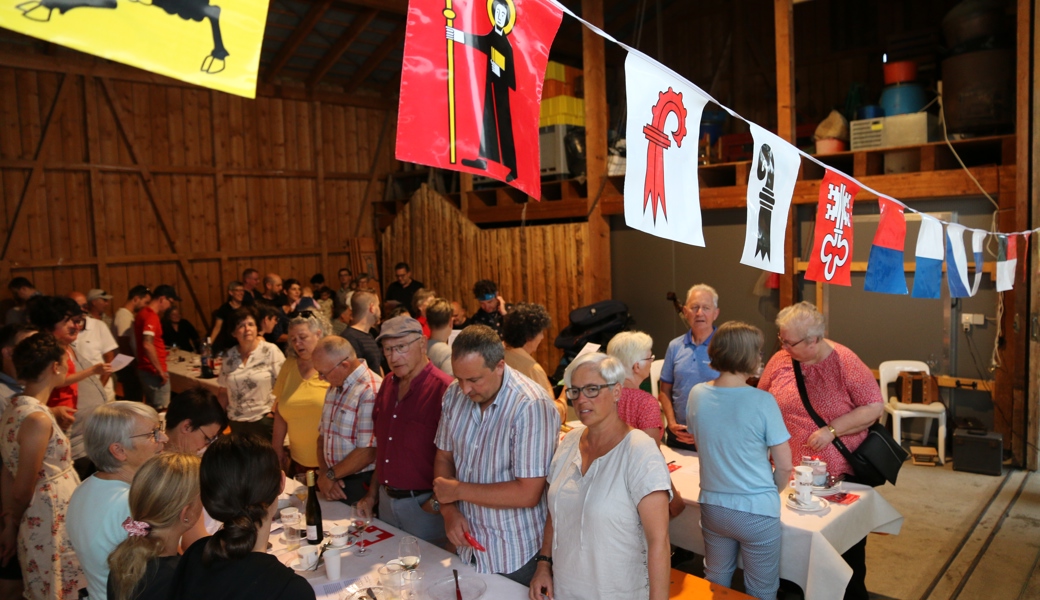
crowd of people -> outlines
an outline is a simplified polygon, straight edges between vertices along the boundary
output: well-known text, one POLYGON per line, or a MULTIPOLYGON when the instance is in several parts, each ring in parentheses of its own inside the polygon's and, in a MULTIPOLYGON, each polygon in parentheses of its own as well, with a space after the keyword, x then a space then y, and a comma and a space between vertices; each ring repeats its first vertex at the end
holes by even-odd
MULTIPOLYGON (((785 308, 777 317, 780 350, 763 367, 761 330, 734 320, 718 326, 719 300, 714 288, 699 283, 688 290, 682 314, 691 329, 668 344, 656 397, 643 390, 654 360, 652 339, 643 332, 621 332, 600 352, 581 354, 567 366, 559 394, 534 356, 553 322, 543 305, 506 303, 490 280, 477 281, 472 290, 481 308, 473 315, 414 280, 407 264, 399 263, 382 299, 371 278, 340 269, 337 291, 316 274, 309 285, 249 269, 227 287, 227 301, 216 310, 208 337, 222 361, 216 395, 197 387, 172 396, 166 361, 168 348, 200 349, 199 331, 177 312, 178 293, 171 285, 133 287, 124 305, 109 317, 112 296, 101 289, 62 297, 41 295, 22 277, 9 286, 18 302, 0 332, 0 442, 3 509, 0 530, 0 596, 24 590, 25 598, 76 598, 83 587, 92 599, 145 600, 156 598, 313 598, 309 584, 266 552, 270 525, 285 478, 315 470, 320 494, 454 552, 481 573, 496 573, 530 587, 530 598, 667 598, 672 557, 668 528, 685 505, 672 483, 660 444, 698 452, 701 464, 701 519, 707 579, 729 587, 740 555, 748 594, 775 599, 779 588, 780 498, 795 459, 810 449, 826 461, 831 472, 853 482, 856 474, 831 443, 836 437, 855 450, 883 407, 870 370, 846 347, 824 338, 822 316, 807 302, 785 308), (112 374, 116 351, 136 358, 131 366, 112 374), (829 424, 820 429, 806 412, 809 401, 829 424), (798 389, 795 374, 804 371, 808 398, 798 389), (582 424, 560 436, 568 415, 582 424)), ((855 572, 845 598, 865 598, 865 539, 844 556, 855 572)))

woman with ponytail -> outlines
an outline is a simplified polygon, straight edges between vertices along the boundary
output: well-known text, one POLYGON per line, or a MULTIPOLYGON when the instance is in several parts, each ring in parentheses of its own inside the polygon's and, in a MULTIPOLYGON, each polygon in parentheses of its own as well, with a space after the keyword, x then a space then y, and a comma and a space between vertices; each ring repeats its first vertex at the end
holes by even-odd
POLYGON ((203 455, 200 472, 201 502, 210 516, 224 525, 214 536, 201 538, 186 550, 178 566, 168 600, 314 600, 315 594, 308 582, 266 552, 271 523, 277 510, 277 498, 285 484, 277 456, 269 439, 233 433, 217 438, 203 455))
POLYGON ((129 537, 117 546, 108 559, 110 569, 107 587, 108 600, 165 600, 179 559, 178 550, 180 537, 198 521, 202 510, 199 487, 200 458, 192 454, 168 453, 151 458, 135 473, 129 494, 130 515, 122 525, 129 537))

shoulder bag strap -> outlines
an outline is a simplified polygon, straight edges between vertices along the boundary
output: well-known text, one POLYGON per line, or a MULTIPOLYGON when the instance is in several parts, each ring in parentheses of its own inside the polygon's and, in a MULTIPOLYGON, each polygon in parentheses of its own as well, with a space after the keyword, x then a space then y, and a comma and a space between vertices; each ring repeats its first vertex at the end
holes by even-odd
MULTIPOLYGON (((800 362, 792 358, 793 368, 798 389, 805 409, 814 422, 821 428, 827 427, 827 423, 823 419, 815 410, 812 406, 809 398, 802 371, 801 372, 800 362)), ((845 445, 841 440, 839 436, 835 435, 833 443, 850 465, 854 464, 851 451, 845 445)))

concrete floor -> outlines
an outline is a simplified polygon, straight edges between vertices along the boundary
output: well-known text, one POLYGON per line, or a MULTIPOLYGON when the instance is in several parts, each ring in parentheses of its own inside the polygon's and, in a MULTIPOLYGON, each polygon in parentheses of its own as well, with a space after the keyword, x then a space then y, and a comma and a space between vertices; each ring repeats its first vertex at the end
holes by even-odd
MULTIPOLYGON (((906 517, 899 536, 870 535, 867 546, 868 585, 872 598, 907 600, 1040 600, 1040 473, 1005 469, 1004 474, 998 477, 953 471, 950 461, 943 467, 915 466, 908 462, 900 472, 898 486, 887 485, 879 491, 906 517)), ((683 570, 703 576, 702 559, 698 556, 675 565, 683 570)), ((782 600, 797 600, 800 593, 781 593, 782 600)), ((742 590, 742 572, 734 577, 733 587, 742 590)), ((842 595, 839 590, 833 598, 840 600, 842 595)))

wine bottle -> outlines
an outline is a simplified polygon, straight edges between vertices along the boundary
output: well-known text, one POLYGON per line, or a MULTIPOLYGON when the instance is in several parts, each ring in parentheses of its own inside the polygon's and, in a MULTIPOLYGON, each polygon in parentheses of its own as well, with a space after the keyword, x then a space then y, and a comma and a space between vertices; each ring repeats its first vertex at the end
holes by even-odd
POLYGON ((200 357, 200 376, 204 379, 210 379, 215 377, 213 367, 212 345, 208 336, 205 341, 201 346, 200 357))
POLYGON ((308 494, 305 511, 305 519, 308 544, 315 545, 319 544, 323 540, 324 535, 321 510, 318 497, 318 492, 316 482, 315 471, 309 469, 306 476, 308 490, 308 494))

